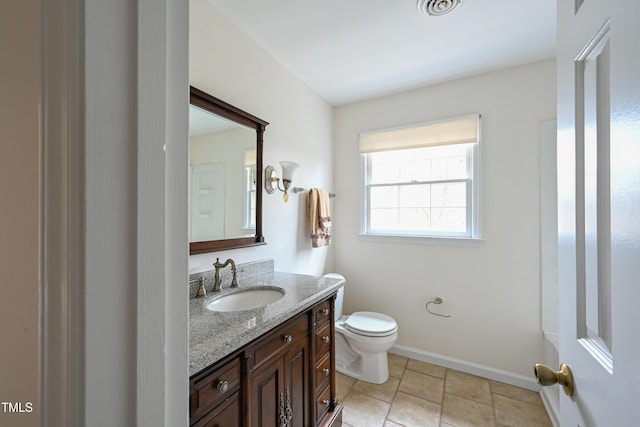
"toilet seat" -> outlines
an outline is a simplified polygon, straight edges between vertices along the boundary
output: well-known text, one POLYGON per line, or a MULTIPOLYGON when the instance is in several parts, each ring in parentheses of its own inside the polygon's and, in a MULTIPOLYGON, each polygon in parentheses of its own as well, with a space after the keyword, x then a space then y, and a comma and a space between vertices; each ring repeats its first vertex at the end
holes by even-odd
POLYGON ((395 320, 389 316, 380 313, 372 312, 355 312, 346 318, 343 324, 346 329, 356 334, 365 336, 376 337, 383 337, 393 334, 397 329, 397 324, 395 320))

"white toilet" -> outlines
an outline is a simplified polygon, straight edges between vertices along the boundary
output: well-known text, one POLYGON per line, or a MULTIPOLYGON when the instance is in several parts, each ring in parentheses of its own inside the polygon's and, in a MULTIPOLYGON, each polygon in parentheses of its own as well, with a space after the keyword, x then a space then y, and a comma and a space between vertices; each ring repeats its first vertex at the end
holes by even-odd
MULTIPOLYGON (((356 312, 350 315, 342 315, 344 293, 344 286, 338 290, 335 306, 335 318, 336 370, 344 374, 363 381, 379 384, 385 383, 389 375, 387 357, 387 351, 393 346, 397 339, 398 326, 394 319, 384 314, 373 312, 356 312)), ((324 276, 346 281, 342 275, 332 273, 324 276)))

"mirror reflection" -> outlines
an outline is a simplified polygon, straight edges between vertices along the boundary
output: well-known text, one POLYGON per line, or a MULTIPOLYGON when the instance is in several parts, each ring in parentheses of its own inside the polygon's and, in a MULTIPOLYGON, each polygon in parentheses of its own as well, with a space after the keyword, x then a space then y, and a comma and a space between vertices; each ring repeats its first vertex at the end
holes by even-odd
POLYGON ((189 183, 190 215, 189 233, 191 242, 195 242, 242 237, 255 235, 256 220, 256 141, 255 130, 238 124, 191 104, 189 123, 189 143, 190 177, 189 183))

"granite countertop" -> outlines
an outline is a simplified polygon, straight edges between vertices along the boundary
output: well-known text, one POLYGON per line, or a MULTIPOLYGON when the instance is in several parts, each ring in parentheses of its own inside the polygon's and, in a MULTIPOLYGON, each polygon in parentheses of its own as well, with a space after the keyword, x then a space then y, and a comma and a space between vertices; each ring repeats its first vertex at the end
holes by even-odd
POLYGON ((240 281, 240 289, 223 289, 222 293, 208 294, 206 298, 191 298, 189 308, 189 377, 197 373, 297 314, 336 291, 344 285, 339 279, 288 273, 272 272, 247 279, 246 282, 240 281), (276 286, 285 290, 285 296, 275 302, 256 309, 232 312, 214 312, 207 310, 205 306, 208 301, 218 296, 261 286, 276 286))

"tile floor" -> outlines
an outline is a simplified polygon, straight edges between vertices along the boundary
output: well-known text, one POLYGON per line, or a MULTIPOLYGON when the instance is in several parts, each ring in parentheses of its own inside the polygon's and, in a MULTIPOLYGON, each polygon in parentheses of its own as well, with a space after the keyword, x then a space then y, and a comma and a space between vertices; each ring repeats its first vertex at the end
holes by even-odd
POLYGON ((484 427, 507 427, 552 426, 538 393, 468 374, 400 356, 389 354, 389 379, 383 384, 377 386, 337 373, 337 396, 344 403, 343 426, 348 427, 484 427))

